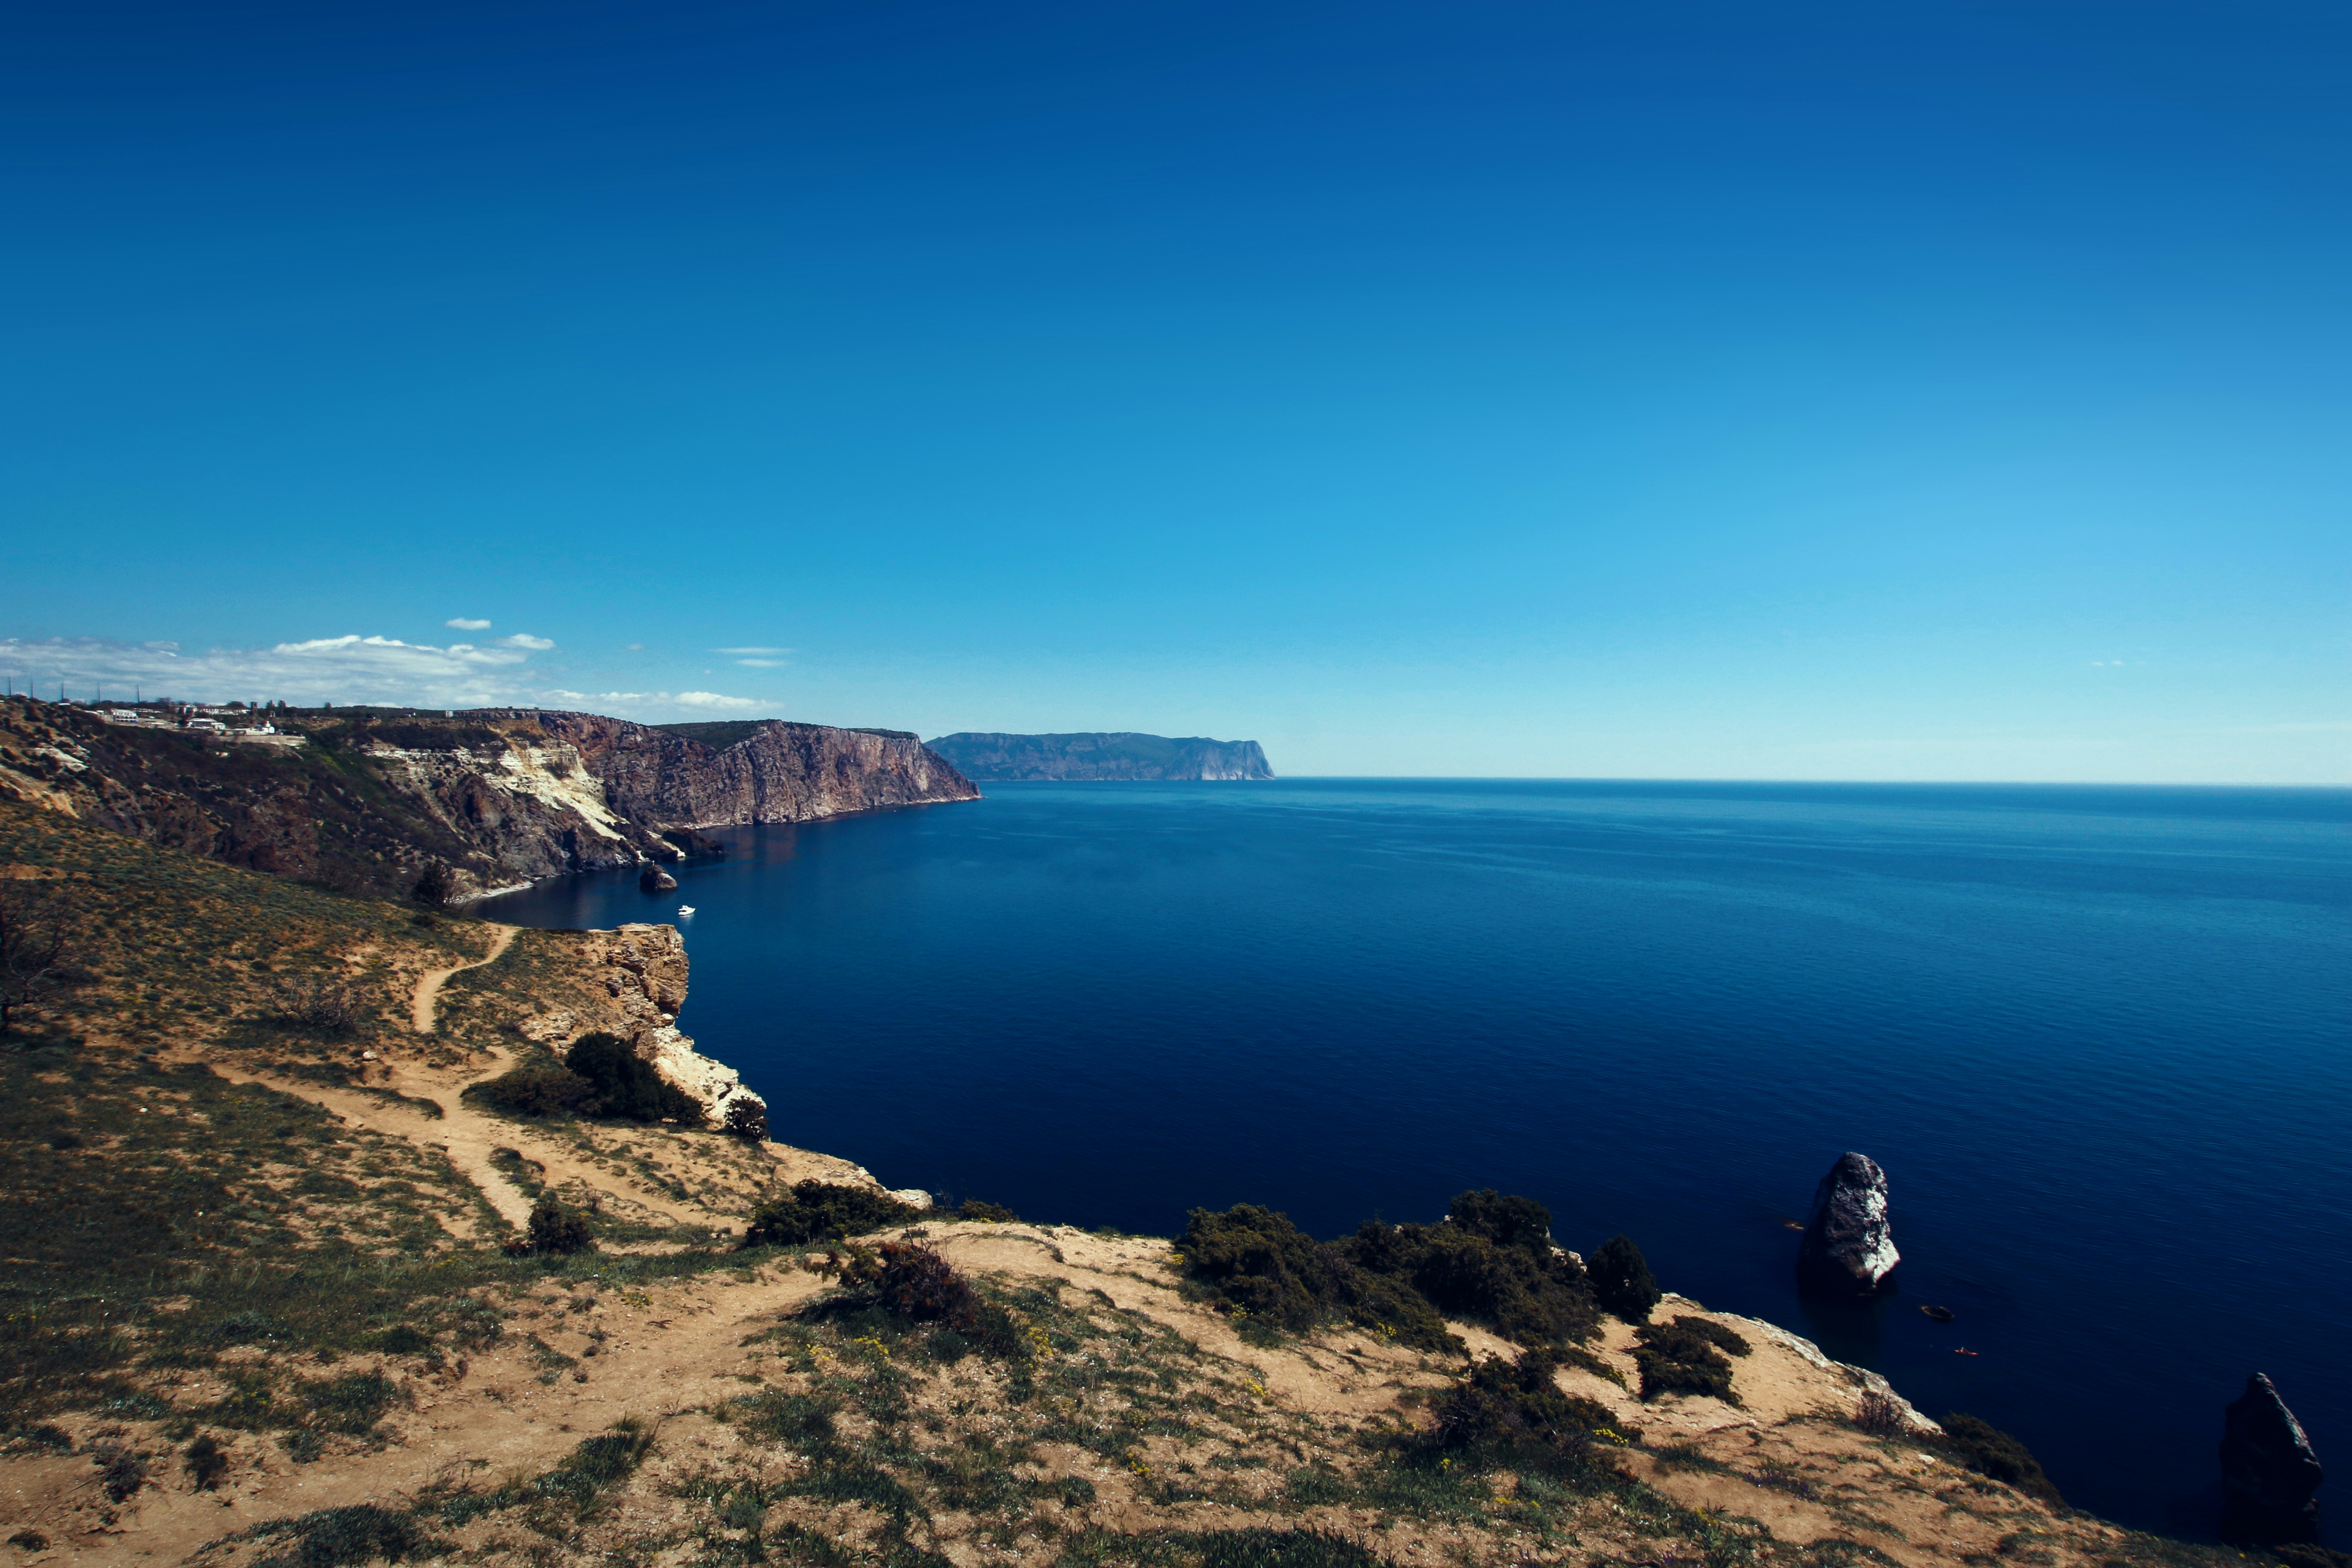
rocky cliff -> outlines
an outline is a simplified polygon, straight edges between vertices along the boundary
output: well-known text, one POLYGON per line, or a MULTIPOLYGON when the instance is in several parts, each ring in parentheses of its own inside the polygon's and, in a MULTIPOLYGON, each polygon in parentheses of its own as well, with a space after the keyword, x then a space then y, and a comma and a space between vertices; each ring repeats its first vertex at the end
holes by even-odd
POLYGON ((714 1125, 723 1123, 730 1102, 740 1095, 765 1106, 765 1101, 742 1085, 737 1069, 698 1052, 691 1037, 679 1031, 676 1020, 687 995, 689 964, 684 941, 675 926, 632 923, 612 931, 575 933, 576 950, 603 994, 573 1007, 556 1007, 521 1019, 517 1030, 564 1058, 576 1039, 591 1032, 609 1032, 628 1039, 637 1056, 652 1064, 662 1078, 702 1103, 714 1125))
POLYGON ((1223 742, 1202 737, 1171 738, 1131 732, 1096 732, 1026 735, 983 732, 960 732, 929 742, 929 749, 972 778, 983 781, 1057 780, 1078 781, 1217 780, 1271 780, 1274 776, 1257 741, 1223 742))
POLYGON ((754 823, 790 823, 887 806, 977 798, 978 792, 967 777, 912 736, 780 721, 761 721, 740 739, 722 748, 688 734, 584 714, 541 713, 536 719, 550 736, 575 747, 614 809, 658 831, 754 823))
POLYGON ((84 818, 176 849, 358 892, 404 895, 434 862, 448 866, 457 898, 561 873, 681 858, 701 827, 808 819, 881 807, 976 798, 977 789, 910 736, 774 721, 745 723, 729 744, 593 714, 498 710, 447 716, 380 710, 310 710, 272 714, 289 743, 238 742, 228 737, 110 723, 81 708, 17 698, 0 704, 0 795, 84 818))

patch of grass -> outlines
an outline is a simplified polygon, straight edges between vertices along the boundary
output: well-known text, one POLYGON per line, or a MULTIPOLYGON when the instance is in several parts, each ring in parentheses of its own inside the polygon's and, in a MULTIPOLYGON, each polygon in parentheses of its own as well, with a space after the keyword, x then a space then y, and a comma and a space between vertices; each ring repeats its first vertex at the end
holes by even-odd
POLYGON ((213 1542, 202 1550, 208 1552, 231 1543, 248 1541, 281 1542, 282 1549, 257 1560, 252 1568, 351 1568, 378 1561, 399 1563, 421 1554, 445 1550, 445 1544, 428 1536, 414 1512, 369 1503, 313 1511, 295 1518, 267 1521, 247 1530, 213 1542))

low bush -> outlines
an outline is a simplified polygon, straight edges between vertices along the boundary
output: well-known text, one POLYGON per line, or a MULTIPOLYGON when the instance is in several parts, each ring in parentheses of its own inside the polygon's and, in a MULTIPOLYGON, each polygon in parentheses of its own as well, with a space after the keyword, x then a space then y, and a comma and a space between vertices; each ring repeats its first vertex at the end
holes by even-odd
POLYGON ((456 877, 451 868, 443 861, 432 860, 425 865, 412 889, 412 895, 416 901, 429 909, 445 908, 458 891, 456 877))
POLYGON ((276 988, 276 1005, 280 1016, 289 1023, 319 1032, 338 1034, 350 1030, 360 1018, 360 1002, 352 986, 331 977, 320 975, 299 975, 279 980, 276 988))
POLYGON ((1945 1436, 1940 1446, 1969 1468, 2050 1503, 2063 1506, 2063 1498, 2028 1447, 2019 1439, 1967 1413, 1953 1412, 1944 1419, 1945 1436))
POLYGON ((916 1242, 883 1242, 872 1249, 854 1244, 813 1265, 818 1273, 839 1279, 844 1295, 818 1308, 819 1315, 838 1316, 845 1310, 879 1310, 899 1326, 933 1325, 933 1355, 950 1362, 976 1348, 1000 1358, 1016 1357, 1024 1350, 1019 1329, 1006 1311, 982 1297, 961 1272, 931 1247, 916 1242))
POLYGON ((1444 1222, 1500 1246, 1522 1249, 1542 1258, 1551 1253, 1550 1214, 1546 1206, 1528 1197, 1502 1194, 1493 1188, 1457 1194, 1444 1222))
POLYGON ((1020 1216, 1007 1207, 975 1198, 965 1198, 954 1211, 954 1217, 961 1220, 996 1223, 1016 1222, 1020 1216))
POLYGON ((667 1120, 698 1126, 708 1119, 702 1103, 661 1078, 652 1064, 637 1057, 631 1043, 609 1033, 593 1033, 572 1043, 564 1059, 567 1071, 590 1082, 603 1103, 603 1114, 647 1122, 667 1120))
POLYGON ((268 1521, 226 1541, 253 1539, 287 1541, 286 1549, 256 1560, 251 1568, 345 1568, 382 1560, 397 1563, 412 1556, 446 1549, 446 1544, 427 1537, 414 1514, 365 1503, 320 1510, 295 1518, 268 1521))
POLYGON ((1871 1436, 1887 1437, 1904 1436, 1910 1428, 1900 1403, 1888 1394, 1869 1389, 1860 1396, 1853 1421, 1856 1428, 1871 1436))
POLYGON ((93 1460, 101 1466, 101 1482, 109 1498, 118 1504, 125 1501, 147 1484, 149 1477, 145 1456, 124 1447, 102 1450, 93 1460))
POLYGON ((515 1256, 529 1254, 567 1255, 594 1248, 593 1231, 584 1215, 558 1202, 551 1194, 542 1194, 529 1216, 525 1237, 506 1244, 505 1250, 515 1256))
POLYGON ((739 1094, 730 1099, 720 1130, 727 1135, 754 1145, 764 1143, 769 1137, 769 1124, 765 1104, 747 1095, 739 1094))
POLYGON ((1622 1233, 1597 1248, 1587 1267, 1596 1299, 1602 1309, 1630 1323, 1645 1323, 1663 1294, 1640 1248, 1622 1233))
POLYGON ((759 1205, 749 1217, 743 1246, 791 1246, 839 1239, 914 1221, 923 1213, 877 1189, 802 1180, 787 1194, 759 1205))
POLYGON ((510 1116, 536 1120, 562 1120, 597 1115, 603 1109, 603 1100, 594 1084, 566 1068, 519 1068, 482 1083, 469 1092, 494 1110, 510 1116))
POLYGON ((1478 1363, 1438 1400, 1435 1408, 1439 1441, 1456 1448, 1534 1442, 1559 1447, 1580 1447, 1598 1431, 1617 1432, 1612 1414, 1601 1403, 1560 1391, 1554 1377, 1561 1363, 1556 1352, 1544 1346, 1525 1350, 1515 1363, 1490 1356, 1478 1363))
POLYGON ((1346 1321, 1383 1331, 1404 1343, 1428 1349, 1459 1348, 1433 1308, 1408 1287, 1358 1266, 1340 1247, 1317 1242, 1297 1228, 1286 1215, 1254 1205, 1238 1205, 1223 1213, 1194 1209, 1177 1247, 1191 1277, 1214 1289, 1224 1304, 1238 1314, 1294 1332, 1308 1331, 1334 1321, 1346 1321))
POLYGON ((1680 1316, 1663 1325, 1645 1325, 1637 1331, 1634 1357, 1642 1377, 1641 1397, 1646 1402, 1667 1393, 1685 1393, 1713 1396, 1737 1405, 1742 1402, 1732 1387, 1732 1367, 1723 1352, 1745 1357, 1753 1347, 1733 1330, 1697 1317, 1680 1316))
POLYGON ((1528 1198, 1501 1195, 1490 1190, 1456 1195, 1448 1220, 1435 1226, 1368 1224, 1337 1247, 1355 1266, 1403 1285, 1444 1315, 1475 1321, 1519 1344, 1576 1345, 1591 1338, 1600 1324, 1592 1285, 1580 1266, 1549 1243, 1549 1211, 1528 1198))

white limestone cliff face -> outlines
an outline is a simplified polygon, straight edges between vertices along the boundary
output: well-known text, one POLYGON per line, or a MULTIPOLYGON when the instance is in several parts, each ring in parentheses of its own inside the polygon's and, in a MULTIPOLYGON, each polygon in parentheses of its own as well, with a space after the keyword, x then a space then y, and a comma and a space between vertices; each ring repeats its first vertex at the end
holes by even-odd
POLYGON ((682 934, 672 925, 632 923, 612 931, 586 932, 586 955, 596 967, 608 1000, 597 1016, 583 1018, 564 1011, 537 1015, 520 1025, 524 1033, 563 1057, 576 1039, 596 1031, 614 1034, 630 1040, 637 1056, 651 1064, 665 1080, 704 1103, 714 1123, 724 1120, 729 1105, 740 1096, 764 1107, 764 1100, 743 1086, 736 1068, 699 1053, 691 1038, 677 1028, 675 1021, 686 997, 689 965, 682 934))

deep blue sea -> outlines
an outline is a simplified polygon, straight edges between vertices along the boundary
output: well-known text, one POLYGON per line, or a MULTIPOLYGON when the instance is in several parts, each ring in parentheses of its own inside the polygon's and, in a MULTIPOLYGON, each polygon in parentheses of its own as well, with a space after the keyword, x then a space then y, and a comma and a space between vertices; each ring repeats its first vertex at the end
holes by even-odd
MULTIPOLYGON (((2222 1408, 2254 1369, 2272 1374, 2339 1479, 2352 1460, 2352 791, 2163 788, 1822 785, 1292 779, 1265 784, 990 784, 984 801, 721 835, 732 858, 682 868, 680 893, 648 898, 624 874, 573 878, 484 906, 489 918, 558 927, 685 919, 693 984, 681 1025, 769 1099, 776 1137, 857 1160, 888 1183, 987 1197, 1034 1217, 1173 1235, 1190 1206, 1263 1202, 1328 1237, 1370 1218, 1435 1220, 1457 1190, 1495 1185, 1549 1204, 1558 1240, 1584 1251, 1622 1229, 1641 1243, 1666 1288, 1810 1334, 1835 1355, 1878 1368, 1931 1415, 1964 1408, 2022 1436, 2075 1504, 2143 1528, 2210 1533, 2222 1408), (1877 1158, 1892 1182, 1900 1291, 1874 1306, 1822 1311, 1794 1290, 1795 1231, 1818 1178, 1849 1147, 1877 1158)), ((2352 1545, 2352 1484, 2326 1488, 2335 1542, 2352 1545)))

